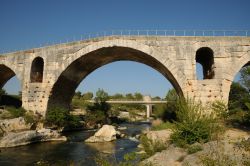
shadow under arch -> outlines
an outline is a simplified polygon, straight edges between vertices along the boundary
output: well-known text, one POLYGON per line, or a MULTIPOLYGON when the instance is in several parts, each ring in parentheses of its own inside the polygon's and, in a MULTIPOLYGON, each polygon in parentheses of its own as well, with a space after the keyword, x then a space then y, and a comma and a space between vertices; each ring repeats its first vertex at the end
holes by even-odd
POLYGON ((4 64, 0 64, 0 89, 4 88, 3 87, 6 83, 6 82, 16 75, 14 71, 5 65, 4 64))
POLYGON ((83 79, 92 72, 98 68, 109 63, 117 61, 133 61, 137 62, 142 63, 151 67, 159 72, 168 79, 175 89, 180 96, 184 96, 182 90, 179 84, 170 71, 163 64, 153 57, 141 51, 128 47, 114 46, 111 47, 103 47, 88 53, 80 57, 71 63, 61 74, 57 80, 53 87, 48 101, 47 110, 55 106, 58 106, 66 108, 70 108, 70 104, 75 91, 75 90, 83 79))

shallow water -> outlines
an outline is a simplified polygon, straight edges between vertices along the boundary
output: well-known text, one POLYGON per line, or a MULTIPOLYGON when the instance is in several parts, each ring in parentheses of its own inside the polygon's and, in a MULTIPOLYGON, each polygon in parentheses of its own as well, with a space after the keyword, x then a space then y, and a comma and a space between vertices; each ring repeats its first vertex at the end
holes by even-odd
MULTIPOLYGON (((51 165, 69 165, 70 163, 74 163, 74 165, 95 166, 94 158, 101 154, 108 154, 112 155, 114 159, 118 161, 122 160, 124 154, 135 151, 138 144, 138 142, 131 141, 127 138, 119 139, 115 141, 111 142, 101 143, 84 143, 85 139, 94 134, 94 131, 79 131, 75 132, 70 132, 65 134, 69 140, 66 142, 51 142, 39 143, 23 146, 12 148, 1 149, 0 156, 0 166, 6 166, 15 165, 19 166, 26 165, 34 165, 37 163, 42 161, 50 164, 51 165)), ((134 136, 139 133, 144 129, 149 127, 149 124, 141 123, 137 123, 135 124, 123 124, 120 126, 125 126, 129 128, 124 131, 128 136, 134 136)))

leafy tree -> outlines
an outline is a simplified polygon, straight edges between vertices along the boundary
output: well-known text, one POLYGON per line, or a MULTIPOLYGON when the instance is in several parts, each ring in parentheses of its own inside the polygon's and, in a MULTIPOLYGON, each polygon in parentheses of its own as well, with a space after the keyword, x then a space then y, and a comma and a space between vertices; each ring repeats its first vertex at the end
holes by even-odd
POLYGON ((75 94, 75 95, 79 100, 81 97, 81 92, 79 91, 78 90, 75 94))
POLYGON ((110 98, 115 99, 123 99, 124 97, 122 94, 118 93, 116 93, 116 94, 110 97, 110 98))
POLYGON ((134 98, 137 100, 142 100, 143 99, 143 95, 140 93, 136 92, 134 95, 134 98))
POLYGON ((83 100, 91 100, 93 97, 93 93, 92 92, 88 92, 83 94, 82 95, 83 100))
POLYGON ((129 94, 126 94, 126 99, 134 99, 133 95, 131 93, 127 93, 129 94))
POLYGON ((1 96, 6 94, 6 91, 4 89, 0 89, 0 98, 1 96))
POLYGON ((229 108, 230 110, 238 108, 242 108, 244 111, 246 108, 246 107, 245 103, 249 101, 250 100, 250 96, 248 90, 239 83, 237 82, 233 82, 231 86, 231 89, 229 95, 229 108))
POLYGON ((240 72, 241 75, 240 80, 240 81, 244 87, 248 90, 249 93, 250 89, 250 66, 246 67, 243 67, 240 72))
POLYGON ((98 89, 97 93, 96 91, 95 103, 93 105, 89 105, 87 108, 88 112, 86 118, 87 119, 94 121, 99 120, 96 122, 107 123, 109 121, 108 112, 110 109, 110 104, 107 103, 106 101, 107 101, 109 97, 107 92, 106 92, 102 89, 98 89))

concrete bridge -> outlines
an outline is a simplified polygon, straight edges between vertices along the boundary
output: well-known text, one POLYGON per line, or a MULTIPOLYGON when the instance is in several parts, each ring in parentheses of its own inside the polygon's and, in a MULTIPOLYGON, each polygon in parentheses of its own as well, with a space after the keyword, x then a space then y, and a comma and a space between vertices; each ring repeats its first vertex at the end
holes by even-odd
POLYGON ((4 54, 0 55, 0 89, 12 77, 16 75, 21 82, 22 92, 22 106, 26 109, 45 115, 47 110, 52 107, 58 105, 66 108, 70 107, 71 100, 78 85, 85 77, 96 69, 106 64, 111 63, 116 61, 127 60, 139 62, 147 65, 158 71, 169 80, 179 95, 186 97, 191 97, 201 101, 204 104, 217 100, 228 101, 230 86, 237 72, 244 66, 250 62, 250 37, 225 36, 209 36, 205 37, 199 36, 108 36, 98 38, 61 44, 4 54), (203 68, 203 73, 204 79, 197 81, 196 63, 200 63, 203 68))
MULTIPOLYGON (((149 118, 150 118, 150 117, 152 113, 152 106, 156 104, 164 104, 168 102, 165 100, 154 100, 153 102, 151 96, 143 96, 143 100, 137 100, 139 101, 135 100, 107 100, 106 102, 110 104, 142 104, 146 106, 146 117, 149 118)), ((92 100, 87 101, 93 103, 96 101, 92 100)))

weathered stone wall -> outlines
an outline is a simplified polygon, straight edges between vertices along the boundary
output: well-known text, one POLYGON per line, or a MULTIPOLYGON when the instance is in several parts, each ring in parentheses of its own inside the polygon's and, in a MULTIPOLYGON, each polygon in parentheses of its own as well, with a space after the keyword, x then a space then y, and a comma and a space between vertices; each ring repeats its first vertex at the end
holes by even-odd
POLYGON ((80 79, 84 78, 88 74, 100 66, 117 60, 132 60, 144 63, 154 68, 163 74, 173 85, 177 90, 185 96, 193 97, 197 100, 201 100, 204 103, 216 100, 223 100, 227 102, 231 83, 234 79, 235 75, 246 63, 250 61, 250 37, 165 37, 161 36, 155 37, 151 36, 147 37, 139 36, 134 37, 132 36, 128 37, 124 36, 120 37, 112 36, 114 37, 108 37, 57 45, 12 53, 6 54, 0 56, 0 64, 7 66, 16 74, 22 85, 22 92, 23 108, 38 112, 45 115, 49 100, 54 93, 53 88, 56 82, 62 77, 75 85, 71 89, 78 85, 80 79), (213 79, 199 80, 196 79, 196 63, 195 56, 198 49, 204 47, 208 47, 214 51, 214 67, 215 75, 213 79), (32 61, 37 57, 42 57, 44 61, 43 83, 30 83, 30 74, 32 61), (81 73, 77 66, 73 67, 72 62, 78 62, 74 65, 86 66, 81 73), (129 48, 127 53, 122 54, 123 48, 129 48), (98 61, 99 64, 94 63, 96 57, 103 59, 98 61), (121 59, 117 53, 121 54, 121 59), (135 53, 136 56, 130 55, 135 53))

